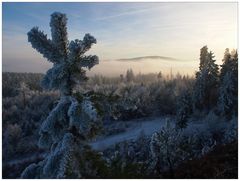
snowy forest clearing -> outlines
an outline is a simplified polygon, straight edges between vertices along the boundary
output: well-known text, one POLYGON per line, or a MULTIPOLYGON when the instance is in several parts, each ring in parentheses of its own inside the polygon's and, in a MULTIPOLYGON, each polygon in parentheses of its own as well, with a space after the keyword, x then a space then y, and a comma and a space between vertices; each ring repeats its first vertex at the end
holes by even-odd
POLYGON ((134 140, 139 137, 142 131, 146 136, 150 136, 155 132, 160 131, 163 125, 164 126, 166 123, 166 121, 170 120, 169 117, 158 117, 154 118, 150 117, 152 118, 146 118, 135 120, 129 121, 126 123, 130 123, 131 126, 126 130, 128 131, 119 134, 113 135, 98 139, 90 144, 91 145, 93 149, 97 150, 102 151, 110 146, 111 146, 117 143, 125 141, 134 140))
MULTIPOLYGON (((150 137, 153 133, 158 132, 160 132, 162 127, 166 125, 167 121, 173 122, 172 126, 176 123, 171 118, 170 116, 163 116, 161 117, 151 117, 139 119, 134 119, 123 123, 130 125, 127 129, 127 130, 121 133, 111 135, 97 138, 95 141, 91 141, 89 145, 95 150, 100 151, 104 151, 104 150, 121 142, 130 141, 134 141, 143 133, 145 136, 150 137)), ((190 122, 188 126, 184 131, 189 136, 198 131, 199 132, 208 130, 207 129, 206 124, 203 122, 199 121, 197 122, 190 122)), ((39 158, 43 158, 46 154, 47 153, 36 153, 32 155, 28 155, 20 159, 15 159, 8 162, 7 165, 9 165, 20 164, 30 160, 35 160, 39 158)))
MULTIPOLYGON (((154 118, 150 117, 151 118, 147 118, 129 121, 126 123, 131 125, 125 132, 104 137, 97 139, 97 140, 90 143, 91 147, 96 150, 101 151, 102 151, 115 144, 125 141, 133 140, 137 139, 141 132, 144 132, 145 135, 150 136, 155 132, 160 130, 162 126, 164 126, 167 120, 170 120, 165 117, 158 117, 154 118)), ((26 155, 26 156, 19 159, 15 159, 8 162, 7 165, 12 165, 21 164, 31 160, 34 161, 37 159, 42 158, 47 154, 45 153, 35 153, 31 155, 26 155)))
MULTIPOLYGON (((171 123, 172 126, 175 127, 175 120, 173 116, 172 117, 168 116, 163 116, 161 117, 152 117, 128 121, 126 122, 129 126, 130 125, 126 131, 118 134, 114 134, 110 136, 102 137, 99 138, 94 141, 90 142, 91 147, 96 150, 101 151, 103 151, 108 148, 121 142, 135 141, 139 138, 141 134, 145 135, 146 137, 150 137, 156 132, 160 132, 162 129, 162 127, 165 127, 167 122, 171 123)), ((182 133, 190 137, 194 135, 195 134, 209 134, 215 130, 218 131, 225 129, 232 129, 227 127, 232 124, 235 125, 236 123, 235 121, 229 122, 227 126, 226 123, 219 121, 218 119, 218 125, 216 125, 216 121, 214 117, 214 116, 208 120, 204 120, 194 121, 188 123, 188 127, 182 130, 182 133)))

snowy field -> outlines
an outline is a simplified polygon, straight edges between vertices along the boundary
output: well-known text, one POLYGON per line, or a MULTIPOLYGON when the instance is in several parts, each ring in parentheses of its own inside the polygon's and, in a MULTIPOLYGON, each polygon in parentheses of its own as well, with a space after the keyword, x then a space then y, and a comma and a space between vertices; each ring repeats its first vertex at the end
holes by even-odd
MULTIPOLYGON (((147 136, 151 136, 154 132, 158 132, 163 128, 161 127, 165 126, 167 121, 175 125, 174 119, 170 117, 152 117, 134 120, 129 121, 125 122, 129 125, 130 125, 126 131, 121 133, 99 138, 94 141, 93 140, 90 144, 94 150, 102 151, 108 148, 109 147, 121 142, 125 141, 136 140, 139 136, 142 132, 143 133, 147 136)), ((189 122, 188 126, 187 128, 183 130, 185 135, 191 135, 197 132, 207 131, 209 125, 205 123, 205 124, 201 121, 196 121, 194 122, 189 122)))
POLYGON ((130 121, 128 121, 129 125, 131 125, 126 132, 121 133, 98 139, 90 144, 91 145, 93 149, 101 151, 111 146, 120 142, 126 141, 133 140, 137 139, 141 132, 144 132, 145 135, 150 136, 155 132, 159 131, 165 124, 167 120, 171 120, 170 119, 169 117, 159 117, 157 118, 147 118, 130 121))

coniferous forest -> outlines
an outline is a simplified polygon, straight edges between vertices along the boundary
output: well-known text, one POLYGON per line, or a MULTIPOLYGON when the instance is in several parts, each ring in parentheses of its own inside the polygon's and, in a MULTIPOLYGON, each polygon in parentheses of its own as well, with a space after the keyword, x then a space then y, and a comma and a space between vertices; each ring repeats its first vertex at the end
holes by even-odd
POLYGON ((86 73, 92 68, 101 64, 101 59, 96 55, 89 55, 88 51, 98 42, 96 38, 88 33, 81 39, 72 40, 68 39, 67 15, 55 11, 50 18, 51 39, 38 27, 33 27, 27 34, 29 44, 48 61, 52 63, 52 67, 44 74, 36 73, 20 73, 2 72, 2 173, 4 178, 42 179, 69 178, 104 178, 126 179, 137 178, 196 178, 238 178, 238 52, 227 48, 222 54, 222 65, 217 65, 213 47, 204 46, 199 48, 199 67, 194 76, 178 74, 163 74, 160 69, 158 73, 138 74, 131 69, 118 76, 110 77, 98 75, 88 77, 86 73))

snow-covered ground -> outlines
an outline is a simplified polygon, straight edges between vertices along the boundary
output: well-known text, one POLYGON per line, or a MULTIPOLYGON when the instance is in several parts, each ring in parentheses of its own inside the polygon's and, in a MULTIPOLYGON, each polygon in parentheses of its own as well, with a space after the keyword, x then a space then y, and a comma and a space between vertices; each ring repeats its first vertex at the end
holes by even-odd
POLYGON ((108 147, 120 142, 130 140, 134 140, 142 133, 140 132, 144 132, 144 134, 149 136, 153 134, 155 132, 160 130, 165 124, 167 120, 171 120, 170 119, 169 117, 160 117, 156 118, 147 118, 131 121, 129 121, 129 123, 132 122, 135 124, 129 124, 131 125, 125 132, 99 139, 90 143, 93 149, 98 150, 100 151, 105 149, 108 147))
MULTIPOLYGON (((167 120, 171 120, 170 119, 169 117, 159 117, 155 118, 146 118, 128 121, 124 123, 129 124, 129 126, 126 131, 121 133, 105 137, 100 138, 90 143, 93 149, 101 151, 115 144, 126 140, 130 140, 135 139, 139 136, 142 131, 144 131, 145 135, 149 136, 155 132, 160 130, 162 126, 164 126, 167 120)), ((20 164, 26 162, 30 160, 36 160, 40 158, 44 158, 44 157, 46 153, 33 153, 35 154, 31 155, 24 156, 19 159, 14 159, 8 162, 7 165, 15 165, 20 164)))
MULTIPOLYGON (((110 146, 114 145, 123 141, 136 140, 141 133, 143 131, 146 136, 150 136, 155 132, 160 131, 163 126, 165 126, 167 121, 171 121, 174 125, 175 123, 171 117, 157 117, 153 118, 149 117, 151 118, 145 118, 136 120, 132 120, 125 123, 131 126, 124 132, 105 137, 103 137, 91 142, 90 144, 94 150, 102 151, 110 146)), ((198 132, 207 131, 208 127, 209 126, 200 121, 196 121, 194 122, 189 122, 187 127, 184 131, 184 134, 188 135, 192 135, 193 133, 198 132)))
MULTIPOLYGON (((130 121, 124 122, 124 124, 128 125, 126 131, 121 133, 117 133, 109 136, 101 137, 100 137, 96 140, 89 143, 92 147, 94 149, 100 151, 102 151, 107 148, 121 142, 125 141, 136 140, 143 131, 146 136, 151 136, 153 133, 161 130, 163 126, 165 126, 167 121, 171 121, 174 125, 173 119, 170 117, 148 117, 150 118, 145 118, 132 120, 130 121)), ((189 123, 186 129, 183 130, 186 135, 190 135, 196 132, 208 131, 209 127, 208 124, 205 123, 201 121, 195 121, 193 122, 189 122, 189 123)), ((30 160, 36 160, 44 157, 46 153, 36 153, 32 155, 27 155, 18 159, 14 159, 8 162, 7 165, 15 165, 20 164, 26 162, 30 160)))

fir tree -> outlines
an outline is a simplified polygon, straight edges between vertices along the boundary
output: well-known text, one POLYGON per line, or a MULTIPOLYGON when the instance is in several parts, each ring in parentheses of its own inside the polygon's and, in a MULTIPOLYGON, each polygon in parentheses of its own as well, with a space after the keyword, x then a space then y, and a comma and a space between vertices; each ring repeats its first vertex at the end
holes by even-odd
POLYGON ((207 61, 208 52, 208 48, 209 47, 205 46, 201 48, 200 51, 200 60, 199 71, 201 71, 205 68, 203 67, 206 67, 207 61))
POLYGON ((236 50, 234 50, 230 53, 229 54, 229 49, 226 49, 224 54, 223 63, 221 66, 220 76, 220 80, 221 84, 222 84, 224 77, 228 72, 232 72, 233 74, 233 79, 235 87, 237 87, 238 77, 238 54, 236 50))
POLYGON ((56 12, 51 15, 50 27, 51 27, 52 40, 48 39, 46 35, 36 27, 32 28, 28 33, 28 40, 32 45, 32 47, 42 54, 49 61, 53 63, 53 67, 49 70, 47 72, 42 82, 43 87, 50 90, 60 90, 61 97, 56 107, 52 110, 47 118, 41 125, 40 132, 39 146, 49 150, 49 153, 44 160, 36 164, 32 164, 25 169, 20 177, 25 178, 81 178, 79 160, 81 157, 81 152, 83 151, 88 139, 93 135, 94 128, 99 124, 96 110, 93 105, 89 97, 82 97, 80 100, 74 97, 72 91, 75 85, 80 81, 86 80, 85 70, 83 68, 91 69, 95 65, 98 63, 98 56, 85 56, 84 53, 90 49, 92 44, 96 43, 96 39, 89 34, 86 34, 82 41, 77 39, 69 43, 67 36, 67 18, 65 14, 56 12))
POLYGON ((230 116, 233 113, 237 114, 238 88, 238 56, 237 51, 234 50, 230 55, 229 50, 230 49, 226 49, 223 60, 223 64, 221 66, 222 68, 220 74, 220 84, 219 93, 220 95, 218 101, 218 109, 222 115, 226 115, 230 116))
POLYGON ((22 100, 23 104, 23 108, 25 109, 26 105, 26 95, 29 91, 30 93, 30 90, 28 86, 28 84, 27 86, 25 82, 21 82, 20 84, 20 88, 18 88, 19 91, 22 95, 23 102, 22 100))
POLYGON ((219 70, 218 66, 215 62, 214 56, 212 52, 208 52, 207 46, 205 46, 201 49, 200 56, 200 63, 199 70, 196 74, 196 80, 194 88, 193 96, 193 100, 194 108, 201 109, 199 110, 206 109, 210 109, 210 108, 215 106, 217 102, 217 91, 219 83, 219 76, 218 78, 219 70))
POLYGON ((231 55, 228 48, 226 48, 224 54, 224 56, 222 60, 223 64, 221 65, 219 66, 221 66, 220 77, 221 83, 223 80, 223 78, 229 68, 228 66, 230 61, 231 61, 231 55))
POLYGON ((194 87, 193 96, 193 108, 196 109, 202 109, 204 103, 204 99, 206 96, 206 86, 207 72, 208 71, 204 70, 200 72, 197 72, 196 75, 196 79, 194 87))
POLYGON ((219 78, 219 68, 217 64, 215 62, 216 60, 214 59, 215 57, 211 51, 210 51, 208 55, 208 63, 206 69, 207 67, 208 76, 207 74, 206 93, 206 98, 205 96, 206 102, 206 107, 209 109, 215 106, 216 106, 218 97, 219 78))
POLYGON ((178 101, 177 119, 176 122, 177 127, 183 129, 181 128, 186 128, 187 126, 187 122, 189 117, 192 112, 192 105, 191 94, 187 91, 185 91, 180 97, 178 101))
POLYGON ((130 70, 127 70, 126 77, 127 82, 130 82, 134 80, 134 74, 132 69, 128 69, 130 70))
POLYGON ((163 75, 162 77, 162 72, 160 71, 157 75, 157 77, 159 80, 162 79, 163 75))
POLYGON ((224 77, 223 80, 223 81, 219 90, 220 91, 219 104, 219 110, 224 116, 224 114, 228 114, 232 112, 233 111, 233 107, 237 102, 237 98, 234 94, 234 88, 233 77, 233 73, 231 72, 227 72, 224 77))
POLYGON ((218 83, 218 78, 219 70, 218 65, 214 62, 217 61, 213 58, 215 58, 214 54, 210 51, 208 55, 208 63, 206 68, 208 71, 208 86, 210 87, 214 87, 212 86, 216 87, 218 83))

